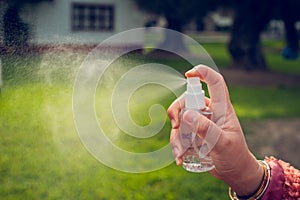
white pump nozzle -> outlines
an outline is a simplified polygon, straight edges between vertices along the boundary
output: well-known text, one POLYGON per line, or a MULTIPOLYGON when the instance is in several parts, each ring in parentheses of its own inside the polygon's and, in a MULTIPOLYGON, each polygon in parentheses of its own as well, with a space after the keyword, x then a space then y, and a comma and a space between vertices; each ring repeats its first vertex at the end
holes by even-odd
POLYGON ((185 107, 189 109, 201 109, 205 108, 205 94, 203 89, 202 91, 202 85, 199 78, 197 77, 189 77, 191 78, 187 78, 187 91, 185 95, 185 102, 186 106, 185 107))

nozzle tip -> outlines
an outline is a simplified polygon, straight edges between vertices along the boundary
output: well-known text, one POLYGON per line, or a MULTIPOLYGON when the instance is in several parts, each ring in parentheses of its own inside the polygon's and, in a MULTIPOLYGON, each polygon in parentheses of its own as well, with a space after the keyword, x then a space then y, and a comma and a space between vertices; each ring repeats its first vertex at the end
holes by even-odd
POLYGON ((187 78, 187 83, 190 85, 195 85, 200 83, 200 78, 198 77, 191 77, 187 78))

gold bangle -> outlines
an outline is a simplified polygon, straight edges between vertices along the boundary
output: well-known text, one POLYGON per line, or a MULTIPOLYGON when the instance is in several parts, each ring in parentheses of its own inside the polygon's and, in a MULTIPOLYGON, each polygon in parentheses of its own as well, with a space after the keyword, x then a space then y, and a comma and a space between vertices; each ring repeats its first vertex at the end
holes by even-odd
POLYGON ((264 175, 261 184, 259 188, 255 193, 248 196, 238 197, 238 195, 234 192, 232 190, 230 186, 229 189, 229 196, 231 200, 236 200, 245 199, 252 200, 256 200, 260 199, 266 190, 269 184, 270 180, 270 176, 271 176, 270 172, 270 168, 268 164, 264 161, 259 161, 260 165, 262 166, 264 170, 264 175))
POLYGON ((262 165, 263 167, 264 165, 264 173, 265 173, 263 182, 262 187, 261 187, 259 192, 257 192, 257 196, 254 198, 259 199, 260 199, 266 190, 268 186, 270 181, 271 173, 270 167, 266 161, 259 161, 262 165))
POLYGON ((232 191, 231 187, 229 187, 229 196, 231 200, 239 200, 236 195, 236 193, 232 191))

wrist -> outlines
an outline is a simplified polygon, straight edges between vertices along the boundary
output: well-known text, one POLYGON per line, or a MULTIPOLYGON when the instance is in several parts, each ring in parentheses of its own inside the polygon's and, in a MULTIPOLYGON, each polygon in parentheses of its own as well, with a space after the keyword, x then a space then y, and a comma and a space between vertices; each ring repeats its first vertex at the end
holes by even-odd
POLYGON ((259 161, 260 165, 262 166, 264 171, 262 180, 261 181, 259 188, 256 189, 255 192, 251 193, 250 195, 242 196, 237 195, 235 192, 232 195, 232 190, 229 186, 229 196, 231 200, 257 200, 262 198, 268 187, 269 186, 271 177, 270 168, 269 164, 265 161, 259 161))
POLYGON ((234 190, 238 196, 247 196, 252 194, 255 193, 260 186, 264 175, 264 169, 262 165, 257 161, 255 157, 251 154, 251 155, 248 161, 242 164, 245 166, 240 166, 241 168, 239 169, 243 169, 236 178, 230 185, 233 191, 234 190))

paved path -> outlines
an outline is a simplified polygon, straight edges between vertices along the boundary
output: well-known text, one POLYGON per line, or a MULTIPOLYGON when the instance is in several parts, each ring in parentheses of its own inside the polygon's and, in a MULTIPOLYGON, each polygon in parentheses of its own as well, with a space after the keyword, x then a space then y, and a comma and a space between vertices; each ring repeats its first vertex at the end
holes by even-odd
POLYGON ((300 86, 300 75, 295 75, 278 73, 269 71, 249 71, 238 69, 222 69, 224 70, 220 70, 220 72, 224 77, 226 81, 229 85, 251 86, 296 86, 296 85, 300 86))
POLYGON ((255 154, 257 156, 261 158, 272 155, 285 161, 289 162, 297 168, 300 169, 300 118, 296 118, 294 119, 270 119, 266 120, 258 121, 247 122, 243 124, 243 128, 246 135, 246 139, 249 147, 255 154))

